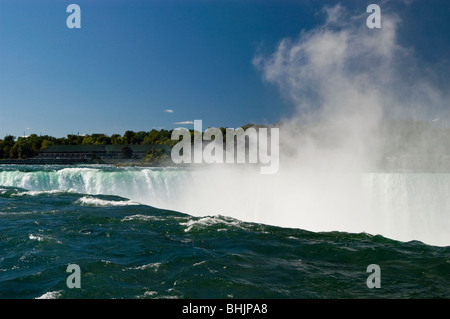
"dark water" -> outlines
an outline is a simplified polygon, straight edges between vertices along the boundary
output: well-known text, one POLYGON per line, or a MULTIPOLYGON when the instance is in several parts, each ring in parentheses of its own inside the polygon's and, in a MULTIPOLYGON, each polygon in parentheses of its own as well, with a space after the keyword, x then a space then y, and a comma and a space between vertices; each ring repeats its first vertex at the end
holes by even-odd
POLYGON ((200 218, 140 205, 120 205, 127 200, 113 196, 88 196, 63 192, 43 193, 30 195, 18 188, 5 188, 0 200, 0 298, 30 298, 43 297, 66 298, 450 298, 450 248, 429 246, 418 242, 403 243, 376 236, 335 232, 317 233, 245 222, 225 217, 217 216, 200 218), (366 284, 368 264, 379 264, 381 271, 381 289, 369 289, 366 284), (81 289, 69 289, 66 284, 68 263, 80 265, 81 289))
POLYGON ((117 196, 91 195, 60 191, 29 191, 16 187, 2 186, 0 198, 0 298, 270 298, 450 298, 450 247, 435 247, 416 241, 403 243, 378 236, 337 232, 317 233, 245 222, 222 216, 197 217, 138 204, 117 196), (381 271, 381 289, 369 289, 366 284, 368 264, 379 264, 381 271), (66 280, 70 274, 66 270, 69 264, 79 264, 81 288, 68 289, 66 280))

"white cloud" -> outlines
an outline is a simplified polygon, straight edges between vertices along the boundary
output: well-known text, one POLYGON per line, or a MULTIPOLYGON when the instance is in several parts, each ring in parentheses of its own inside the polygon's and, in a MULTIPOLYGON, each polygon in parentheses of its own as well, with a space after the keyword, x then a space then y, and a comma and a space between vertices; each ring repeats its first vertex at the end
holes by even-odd
MULTIPOLYGON (((430 68, 418 62, 413 49, 400 46, 397 36, 397 30, 401 20, 396 14, 383 12, 382 29, 370 29, 366 27, 367 13, 353 15, 339 4, 333 7, 325 7, 322 12, 326 14, 324 23, 311 30, 302 31, 296 39, 282 39, 275 52, 268 56, 256 55, 252 63, 262 71, 263 78, 270 83, 276 84, 282 93, 296 105, 296 116, 291 120, 296 121, 300 119, 315 120, 319 118, 347 128, 355 127, 364 131, 369 131, 377 125, 383 115, 395 116, 399 115, 413 117, 432 116, 444 108, 448 95, 445 90, 437 87, 429 73, 430 68)), ((432 71, 437 71, 435 66, 432 71)))
POLYGON ((194 122, 192 121, 184 121, 180 122, 176 122, 172 124, 183 125, 190 124, 194 124, 194 122))
POLYGON ((346 11, 344 7, 338 3, 337 5, 330 7, 331 6, 326 6, 321 10, 327 15, 326 24, 331 24, 338 23, 341 18, 344 18, 344 15, 346 11))
MULTIPOLYGON (((374 32, 365 27, 365 17, 361 16, 348 18, 345 9, 340 4, 334 7, 328 7, 324 10, 328 15, 325 23, 315 29, 302 32, 297 40, 283 39, 274 53, 268 58, 259 56, 254 59, 254 64, 262 70, 264 79, 277 85, 284 94, 293 101, 300 112, 322 110, 329 112, 343 106, 349 111, 360 111, 364 106, 367 97, 380 98, 385 96, 387 91, 381 92, 380 88, 384 89, 395 83, 396 71, 393 65, 394 60, 402 53, 402 49, 396 45, 396 31, 398 20, 395 16, 383 15, 383 28, 374 32)), ((376 107, 381 107, 380 100, 376 107)))
POLYGON ((170 113, 174 113, 174 110, 170 109, 167 109, 163 112, 170 113))
POLYGON ((274 52, 267 56, 259 54, 253 59, 253 63, 262 73, 263 79, 277 86, 282 94, 294 105, 293 117, 282 120, 285 124, 282 144, 289 153, 293 162, 305 162, 309 159, 314 164, 322 163, 324 168, 331 163, 345 172, 344 166, 362 167, 369 166, 382 155, 381 148, 390 142, 378 135, 386 118, 400 118, 428 120, 450 118, 450 111, 444 111, 448 99, 448 81, 439 87, 433 81, 430 70, 434 72, 438 69, 418 61, 413 49, 400 46, 397 28, 401 22, 400 17, 395 14, 384 12, 382 17, 383 21, 381 29, 370 29, 366 27, 366 14, 351 15, 344 7, 337 5, 323 10, 327 15, 322 24, 313 29, 301 32, 296 39, 283 38, 274 52), (308 134, 301 129, 308 126, 308 134))

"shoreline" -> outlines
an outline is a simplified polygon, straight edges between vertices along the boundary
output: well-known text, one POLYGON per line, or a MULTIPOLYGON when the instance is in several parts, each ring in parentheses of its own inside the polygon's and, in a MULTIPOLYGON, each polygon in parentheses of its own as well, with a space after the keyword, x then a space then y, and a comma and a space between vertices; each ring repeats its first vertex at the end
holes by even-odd
POLYGON ((119 166, 153 166, 151 167, 159 166, 163 167, 167 166, 174 165, 174 163, 160 163, 154 162, 142 163, 141 161, 125 160, 100 160, 96 161, 81 159, 37 159, 16 159, 0 160, 0 165, 77 165, 81 164, 86 165, 90 165, 103 164, 119 166))

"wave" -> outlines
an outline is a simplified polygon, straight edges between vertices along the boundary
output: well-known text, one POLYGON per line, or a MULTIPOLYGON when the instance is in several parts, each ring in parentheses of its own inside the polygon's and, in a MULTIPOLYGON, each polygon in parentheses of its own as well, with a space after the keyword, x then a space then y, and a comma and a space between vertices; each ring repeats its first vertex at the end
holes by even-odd
POLYGON ((47 292, 40 296, 35 298, 36 299, 57 299, 61 297, 63 291, 61 290, 57 290, 59 291, 51 291, 47 292))
POLYGON ((165 220, 165 218, 163 217, 150 215, 137 214, 133 215, 124 217, 121 221, 123 222, 128 221, 138 220, 143 221, 158 221, 165 220))
POLYGON ((30 234, 29 237, 30 240, 42 241, 45 239, 41 236, 36 236, 32 234, 30 234))
POLYGON ((49 242, 54 242, 58 244, 62 244, 62 242, 50 236, 44 235, 39 235, 29 234, 29 236, 28 238, 33 241, 42 242, 46 241, 49 242))
MULTIPOLYGON (((47 194, 56 194, 60 192, 78 193, 83 195, 74 204, 89 206, 123 206, 144 204, 159 208, 183 212, 203 219, 186 223, 186 231, 192 231, 201 224, 225 223, 206 216, 228 216, 238 220, 286 227, 299 228, 315 232, 332 231, 377 234, 400 241, 418 240, 433 245, 450 246, 450 217, 450 174, 440 173, 367 173, 361 174, 333 173, 329 174, 305 171, 282 171, 273 175, 261 175, 258 171, 242 170, 237 168, 211 169, 129 168, 107 166, 97 167, 50 167, 40 168, 34 167, 11 167, 0 172, 0 183, 2 192, 9 192, 16 187, 16 196, 47 194), (96 197, 98 195, 120 195, 121 199, 96 197)), ((128 218, 141 218, 137 215, 128 218)))
POLYGON ((191 219, 186 222, 179 223, 182 226, 187 226, 184 230, 186 232, 190 232, 194 230, 200 230, 212 226, 219 227, 216 231, 228 230, 230 226, 245 229, 242 225, 244 223, 238 220, 229 218, 227 220, 225 217, 218 215, 220 216, 208 216, 197 219, 191 219))
POLYGON ((16 192, 12 194, 12 196, 17 197, 28 196, 32 197, 36 196, 49 195, 56 195, 64 193, 77 193, 73 190, 66 190, 64 191, 57 189, 53 190, 43 191, 33 191, 25 190, 16 192))
POLYGON ((151 263, 140 266, 132 267, 128 267, 127 270, 151 270, 155 272, 162 266, 162 263, 156 262, 158 263, 151 263))
POLYGON ((141 205, 138 203, 133 201, 127 200, 107 200, 96 197, 88 196, 84 196, 77 200, 74 204, 78 204, 82 206, 101 207, 122 206, 130 206, 141 205))

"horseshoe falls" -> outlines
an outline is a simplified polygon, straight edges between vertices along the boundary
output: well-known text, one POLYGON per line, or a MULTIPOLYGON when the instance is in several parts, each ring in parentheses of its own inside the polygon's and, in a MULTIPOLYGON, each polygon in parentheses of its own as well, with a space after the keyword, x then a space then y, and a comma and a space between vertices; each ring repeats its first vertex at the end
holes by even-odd
POLYGON ((256 170, 228 167, 173 168, 119 167, 104 165, 65 166, 3 165, 0 171, 0 248, 0 298, 395 298, 450 298, 450 288, 442 282, 448 282, 450 271, 450 198, 450 173, 385 172, 312 174, 308 171, 281 171, 275 175, 262 175, 256 170), (366 267, 371 264, 378 264, 382 271, 382 289, 368 289, 366 267), (69 289, 66 284, 68 264, 79 264, 82 275, 82 289, 69 289))
POLYGON ((87 166, 75 167, 12 167, 0 173, 1 186, 24 188, 29 195, 44 192, 65 192, 89 195, 115 195, 146 205, 183 212, 195 216, 224 215, 244 221, 265 223, 283 227, 292 227, 315 231, 345 231, 378 234, 401 241, 419 240, 428 244, 444 246, 450 245, 450 173, 367 173, 360 176, 353 175, 313 176, 302 175, 289 177, 283 174, 279 179, 261 175, 257 172, 234 169, 221 170, 165 168, 122 168, 98 165, 94 167, 87 166))

